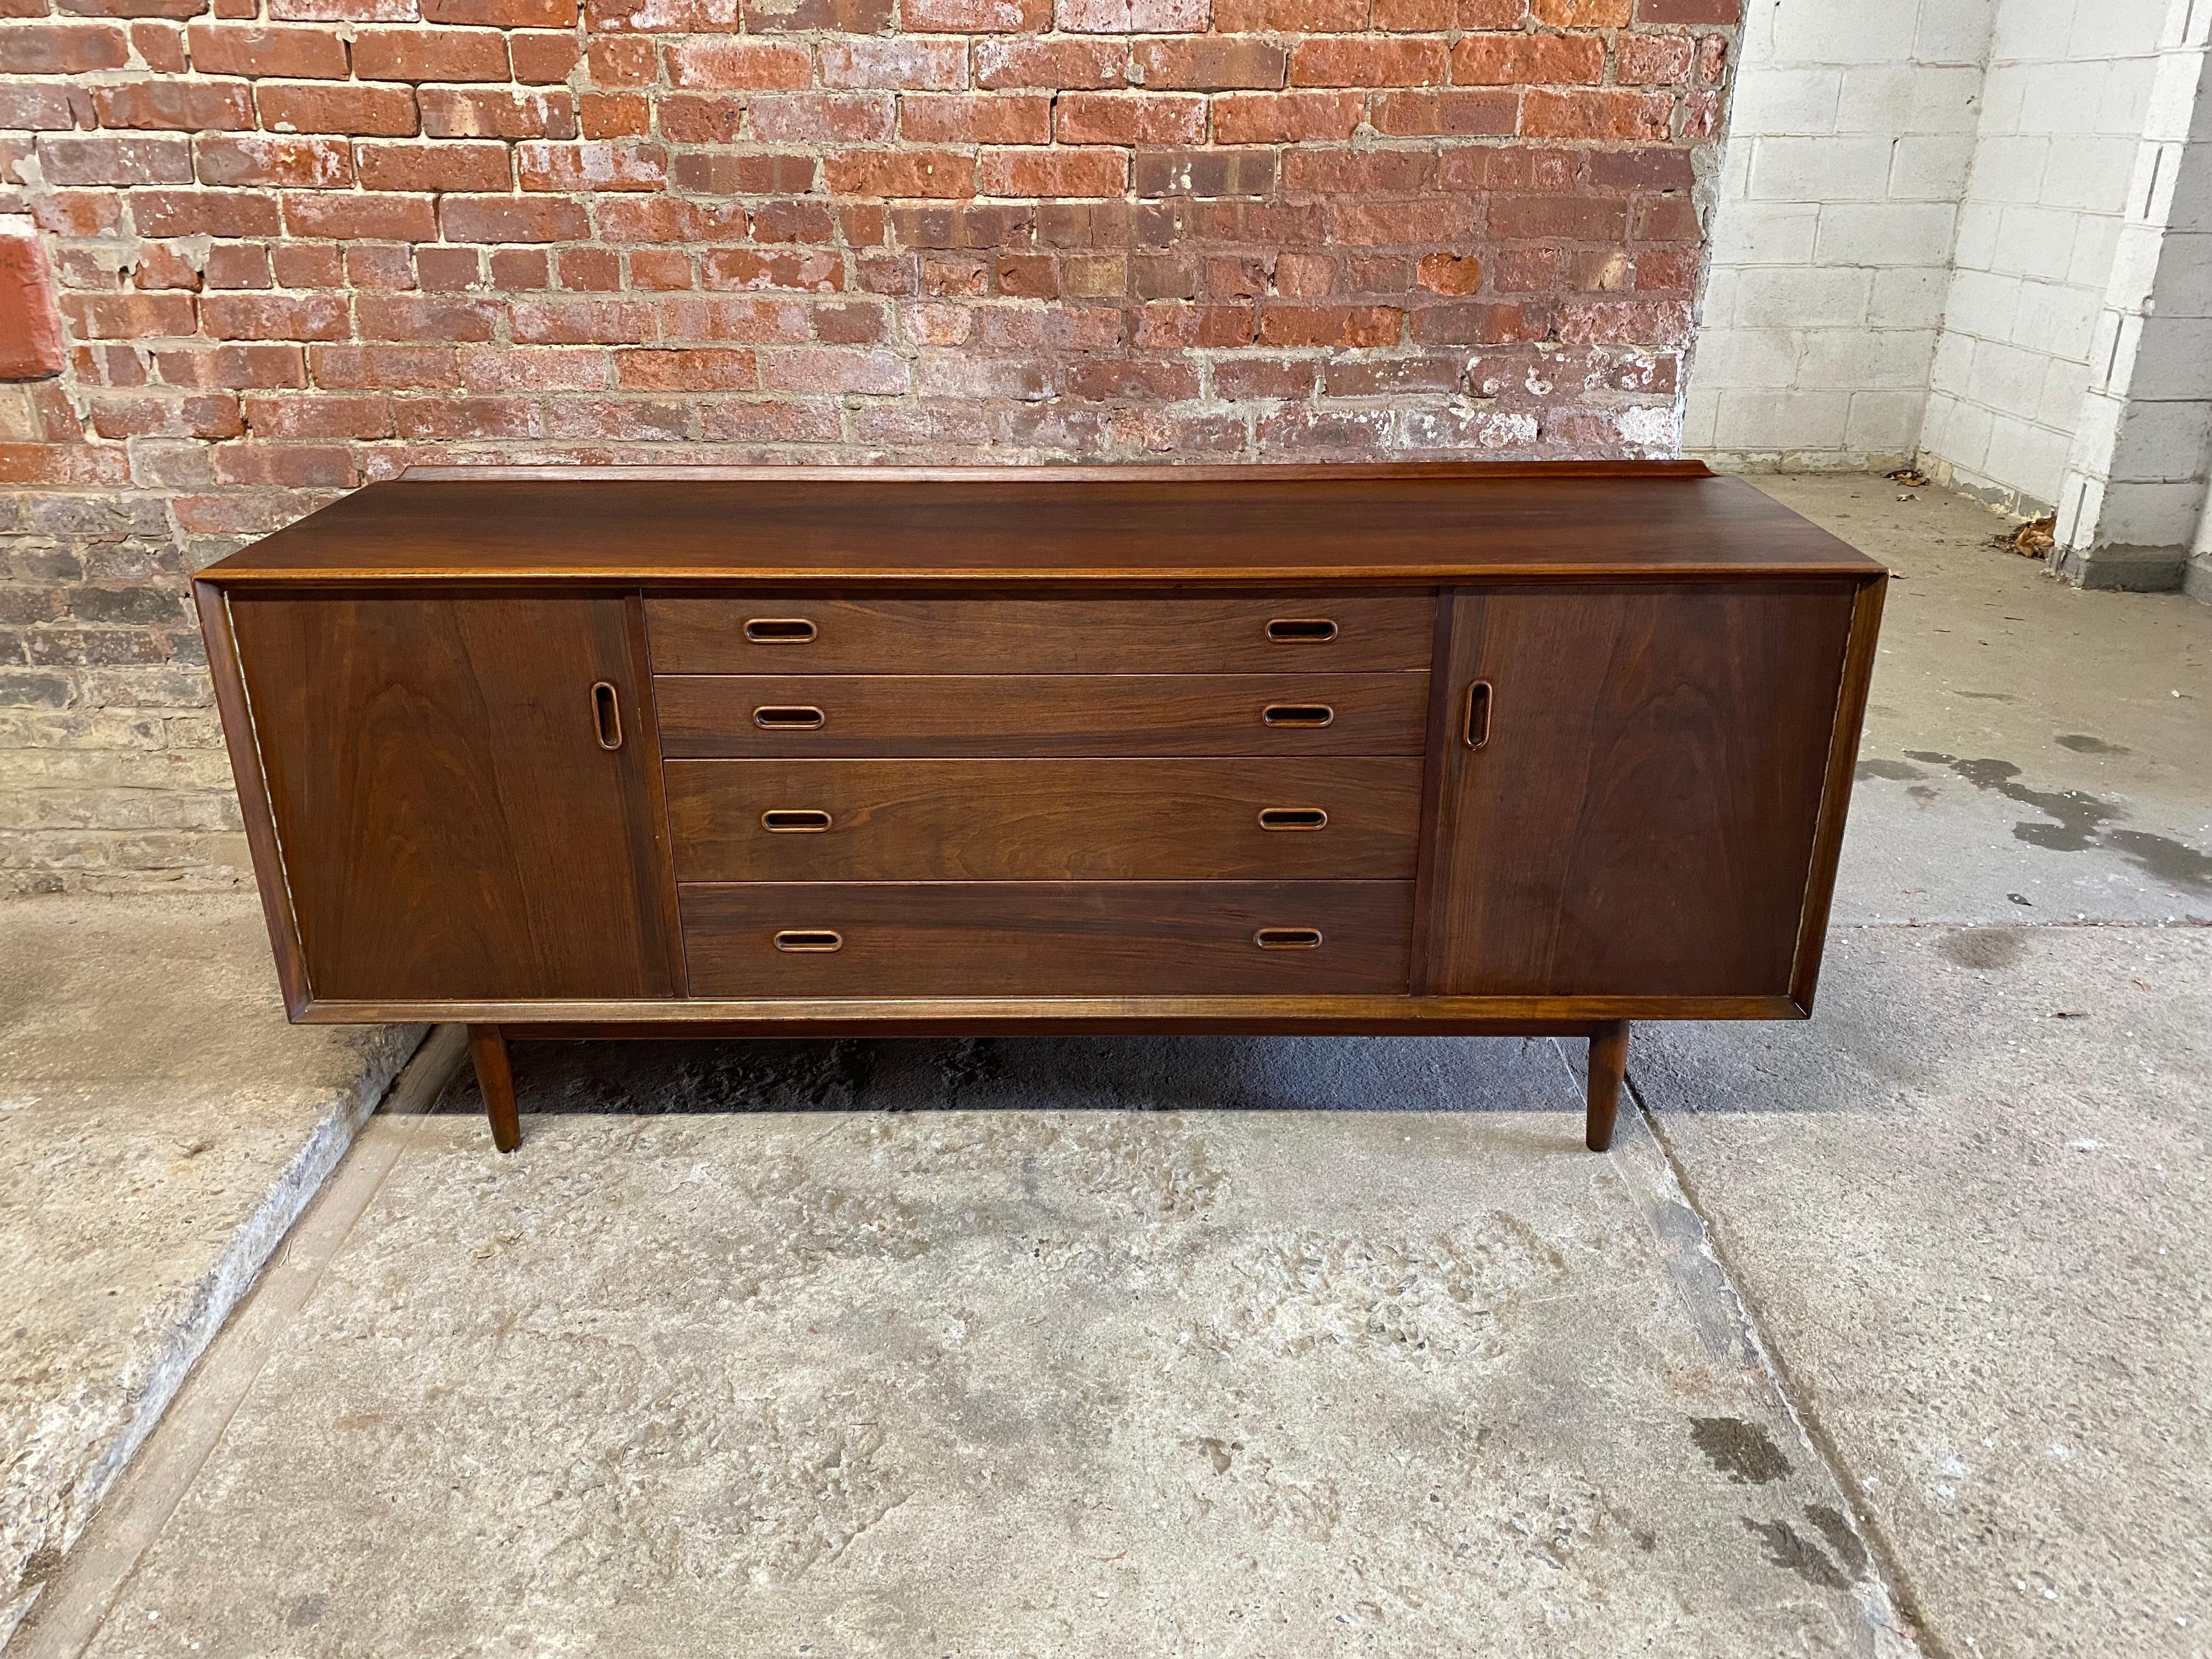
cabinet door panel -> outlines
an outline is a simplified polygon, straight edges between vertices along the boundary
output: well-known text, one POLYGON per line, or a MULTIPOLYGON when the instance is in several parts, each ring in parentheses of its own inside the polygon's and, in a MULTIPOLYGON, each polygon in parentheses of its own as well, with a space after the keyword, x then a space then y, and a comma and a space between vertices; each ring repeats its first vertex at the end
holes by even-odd
POLYGON ((1429 989, 1457 995, 1778 995, 1789 994, 1853 604, 1848 584, 1790 586, 1589 588, 1463 592, 1455 597, 1429 989), (1488 684, 1487 736, 1478 749, 1468 744, 1468 697, 1477 681, 1488 684))
POLYGON ((626 601, 620 598, 394 597, 335 593, 293 597, 234 596, 231 614, 313 996, 339 1000, 623 998, 676 994, 664 912, 665 837, 653 801, 653 741, 633 662, 626 601), (605 748, 594 685, 612 686, 620 746, 605 748))

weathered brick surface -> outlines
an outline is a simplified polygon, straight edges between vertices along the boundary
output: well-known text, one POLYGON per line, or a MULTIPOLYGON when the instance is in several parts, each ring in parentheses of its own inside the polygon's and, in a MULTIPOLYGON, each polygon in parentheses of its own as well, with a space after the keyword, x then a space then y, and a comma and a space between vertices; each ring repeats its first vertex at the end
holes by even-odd
POLYGON ((1734 60, 1738 0, 5 0, 0 6, 0 218, 39 249, 60 323, 60 373, 0 386, 0 891, 231 881, 245 864, 184 586, 190 571, 345 489, 418 461, 1296 460, 1633 454, 1668 451, 1705 246, 1696 190, 1734 60))

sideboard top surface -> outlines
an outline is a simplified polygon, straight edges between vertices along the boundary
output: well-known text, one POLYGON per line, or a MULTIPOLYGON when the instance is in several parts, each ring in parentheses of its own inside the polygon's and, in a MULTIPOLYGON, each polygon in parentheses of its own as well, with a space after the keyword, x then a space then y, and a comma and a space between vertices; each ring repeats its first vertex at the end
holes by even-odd
POLYGON ((697 581, 996 584, 1368 582, 1395 586, 1505 580, 1871 578, 1881 566, 1738 478, 1714 476, 1697 463, 979 469, 423 469, 362 489, 201 573, 225 586, 417 580, 493 582, 554 579, 666 585, 697 581))

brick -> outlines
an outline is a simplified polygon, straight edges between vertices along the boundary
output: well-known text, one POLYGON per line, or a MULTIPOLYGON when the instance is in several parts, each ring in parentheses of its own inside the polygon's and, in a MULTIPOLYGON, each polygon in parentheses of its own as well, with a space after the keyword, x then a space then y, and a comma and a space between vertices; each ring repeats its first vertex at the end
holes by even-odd
POLYGON ((1740 0, 1638 0, 1637 21, 1650 24, 1699 24, 1731 25, 1740 22, 1740 0))
POLYGON ((1692 189, 1695 180, 1689 149, 1667 147, 1593 152, 1589 158, 1591 185, 1594 189, 1621 191, 1657 190, 1686 192, 1692 189))
POLYGON ((762 384, 764 390, 896 396, 909 388, 909 368, 904 361, 889 353, 852 349, 815 349, 763 353, 761 360, 762 384))
POLYGON ((808 312, 803 302, 791 300, 761 298, 678 296, 661 302, 661 331, 664 340, 768 343, 804 342, 812 337, 808 312))
POLYGON ((417 345, 316 345, 307 347, 307 362, 313 383, 320 387, 343 389, 374 388, 400 390, 452 388, 460 385, 458 356, 453 347, 417 345))
POLYGON ((295 188, 343 188, 354 183, 353 148, 341 138, 259 136, 201 138, 195 143, 195 153, 199 179, 204 184, 219 186, 276 186, 295 188))
POLYGON ((1258 343, 1266 347, 1324 346, 1367 348, 1396 344, 1401 337, 1405 316, 1403 311, 1389 307, 1312 307, 1271 305, 1261 312, 1258 343))
POLYGON ((393 400, 390 405, 396 436, 404 439, 438 440, 536 437, 542 433, 536 404, 524 398, 469 397, 455 398, 408 397, 393 400))
POLYGON ((626 390, 672 391, 757 391, 759 381, 757 355, 750 350, 706 348, 682 350, 644 348, 616 352, 614 362, 617 384, 626 390))
POLYGON ((1370 21, 1369 0, 1213 0, 1212 27, 1218 34, 1228 35, 1247 32, 1301 34, 1354 32, 1368 27, 1370 21))
POLYGON ((756 137, 764 142, 825 145, 890 140, 896 123, 895 100, 887 94, 829 94, 760 97, 748 104, 756 137))
POLYGON ((1492 237, 1617 242, 1627 234, 1627 204, 1620 199, 1563 194, 1492 195, 1488 204, 1488 228, 1492 237))
POLYGON ((835 239, 836 216, 827 203, 784 200, 773 200, 757 203, 752 216, 752 234, 755 240, 764 243, 799 242, 827 243, 835 239))
POLYGON ((1348 140, 1360 124, 1365 111, 1365 99, 1357 93, 1339 92, 1224 93, 1212 100, 1215 142, 1228 144, 1348 140))
POLYGON ((552 242, 581 240, 589 235, 589 223, 582 206, 565 199, 477 196, 451 196, 440 198, 437 213, 445 238, 452 241, 500 244, 552 242))
POLYGON ((822 404, 798 404, 776 401, 725 399, 704 404, 702 410, 704 435, 711 441, 750 443, 810 443, 836 442, 842 436, 836 405, 822 404))
POLYGON ((531 141, 515 146, 515 165, 522 190, 538 191, 655 191, 665 185, 665 155, 659 145, 631 142, 559 143, 531 141))
POLYGON ((621 36, 592 39, 586 53, 589 76, 592 84, 601 87, 641 87, 654 84, 659 77, 659 56, 653 42, 647 39, 621 36))
POLYGON ((359 80, 376 82, 506 82, 510 73, 507 37, 495 31, 445 27, 364 29, 356 35, 352 48, 353 73, 359 80))
POLYGON ((909 94, 900 101, 898 121, 901 137, 913 142, 945 143, 1041 144, 1052 137, 1053 100, 1042 95, 909 94))
POLYGON ((806 47, 782 42, 742 40, 689 40, 668 46, 665 53, 670 84, 677 88, 718 89, 794 88, 808 87, 812 82, 812 59, 806 47))
POLYGON ((632 197, 614 197, 597 205, 599 240, 610 243, 640 242, 696 243, 745 240, 750 233, 748 214, 742 205, 727 203, 701 203, 658 194, 632 197))
POLYGON ((1054 138, 1063 144, 1198 144, 1204 140, 1206 124, 1206 100, 1190 94, 1121 92, 1069 92, 1059 97, 1054 109, 1054 138))
POLYGON ((488 254, 489 287, 512 293, 546 289, 550 285, 551 258, 543 248, 526 246, 495 247, 488 254))
POLYGON ((263 126, 271 131, 307 133, 339 133, 365 136, 412 136, 419 129, 415 93, 404 88, 263 82, 257 87, 256 98, 263 126))
POLYGON ((1231 401, 1303 399, 1311 394, 1316 380, 1316 364, 1309 359, 1270 357, 1218 360, 1213 366, 1212 377, 1215 397, 1231 401))
POLYGON ((1563 309, 1559 320, 1559 338, 1565 343, 1620 343, 1650 346, 1688 344, 1693 330, 1690 305, 1681 301, 1638 300, 1580 303, 1563 309))
POLYGON ((1058 28, 1073 33, 1157 33, 1202 31, 1208 26, 1208 0, 1057 0, 1054 16, 1058 28))
POLYGON ((981 194, 997 197, 1109 197, 1122 195, 1128 185, 1129 162, 1124 153, 1106 150, 1008 149, 985 152, 981 161, 981 194))
POLYGON ((1414 357, 1331 362, 1325 371, 1324 391, 1328 396, 1346 398, 1401 398, 1425 392, 1449 393, 1459 391, 1468 378, 1468 356, 1463 354, 1425 354, 1414 357))
MULTIPOLYGON (((65 86, 20 83, 0 86, 0 128, 15 132, 64 131, 74 130, 78 124, 69 88, 65 86)), ((0 177, 5 177, 8 168, 0 165, 0 177)))
POLYGON ((1261 38, 1214 35, 1181 40, 1151 40, 1137 44, 1133 53, 1143 84, 1150 88, 1205 90, 1281 88, 1285 83, 1289 52, 1279 43, 1261 38))
POLYGON ((1522 100, 1521 131, 1529 137, 1626 140, 1664 140, 1668 135, 1672 109, 1671 101, 1666 95, 1622 90, 1560 92, 1537 88, 1528 92, 1522 100))
MULTIPOLYGON (((732 94, 664 95, 659 105, 661 135, 671 143, 680 145, 736 143, 744 134, 747 100, 732 94)), ((635 120, 613 124, 605 120, 601 106, 605 100, 587 98, 586 103, 590 116, 586 131, 604 135, 611 132, 642 133, 648 130, 651 107, 644 98, 621 100, 635 108, 635 120)), ((874 136, 890 137, 893 112, 887 107, 882 111, 881 133, 874 136)))
POLYGON ((426 290, 454 291, 478 285, 482 276, 482 251, 474 247, 435 246, 417 248, 414 252, 418 286, 426 290))
MULTIPOLYGON (((1455 84, 1498 86, 1599 82, 1605 76, 1605 41, 1594 35, 1481 34, 1464 35, 1450 49, 1450 78, 1455 84)), ((1625 55, 1635 43, 1634 37, 1623 37, 1620 47, 1625 55)))
POLYGON ((1448 189, 1474 191, 1571 191, 1579 187, 1580 159, 1574 150, 1539 147, 1497 147, 1486 145, 1443 150, 1439 161, 1439 180, 1448 189))
POLYGON ((43 379, 59 374, 67 362, 48 262, 38 236, 27 223, 20 220, 0 221, 0 380, 21 381, 43 379))
POLYGON ((225 237, 274 236, 281 231, 281 214, 275 198, 246 190, 164 191, 134 191, 129 199, 136 227, 141 234, 162 237, 204 234, 225 237))
POLYGON ((1286 152, 1284 160, 1284 183, 1286 191, 1342 195, 1406 195, 1430 191, 1435 185, 1435 157, 1431 151, 1392 149, 1351 150, 1304 149, 1286 152))
POLYGON ((343 250, 337 246, 318 243, 289 240, 277 243, 271 250, 271 264, 276 286, 282 288, 337 288, 343 284, 343 250))
POLYGON ((224 243, 210 249, 204 275, 207 287, 219 289, 264 289, 274 285, 267 246, 256 243, 224 243))
POLYGON ((1598 28, 1623 27, 1631 21, 1633 0, 1530 0, 1530 15, 1539 23, 1559 28, 1598 28))
POLYGON ((1382 202, 1352 200, 1339 202, 1334 209, 1334 240, 1346 245, 1361 246, 1465 241, 1475 234, 1480 216, 1477 203, 1464 197, 1439 194, 1410 201, 1382 202))
POLYGON ((625 33, 669 34, 737 32, 744 26, 741 0, 585 0, 584 10, 586 33, 596 35, 625 33))
POLYGON ((100 126, 108 129, 159 129, 180 131, 251 131, 256 124, 252 90, 246 82, 150 80, 95 86, 89 93, 100 126))
POLYGON ((210 338, 307 341, 324 341, 345 338, 350 331, 349 304, 343 295, 207 295, 199 301, 201 328, 210 338))
POLYGON ((1480 259, 1473 255, 1458 255, 1448 252, 1437 252, 1422 257, 1418 266, 1418 283, 1426 291, 1455 296, 1473 293, 1481 286, 1484 269, 1480 259))
MULTIPOLYGON (((818 73, 823 86, 840 88, 941 90, 960 88, 967 84, 967 51, 964 43, 947 40, 901 39, 897 40, 852 40, 823 41, 817 50, 818 73)), ((986 41, 978 50, 995 44, 986 41)))
POLYGON ((838 292, 844 284, 842 257, 829 250, 726 248, 710 250, 701 256, 702 288, 713 291, 775 289, 828 293, 838 292))
POLYGON ((972 33, 1033 33, 1049 28, 1053 14, 1050 0, 901 0, 901 21, 907 32, 972 33))
POLYGON ((443 140, 433 143, 364 143, 353 147, 354 164, 362 188, 368 191, 503 192, 513 184, 509 148, 502 143, 443 140))
POLYGON ((1685 83, 1691 78, 1694 43, 1685 36, 1622 35, 1615 46, 1616 81, 1622 85, 1660 85, 1685 83))
POLYGON ((416 287, 412 247, 404 245, 360 243, 345 248, 343 284, 360 290, 397 290, 416 287))
POLYGON ((501 28, 570 29, 580 21, 576 0, 422 0, 422 15, 424 21, 444 24, 462 24, 501 28))
POLYGON ((380 394, 332 395, 320 392, 310 395, 283 393, 249 396, 245 401, 246 419, 257 438, 265 441, 292 441, 344 439, 373 440, 395 435, 390 399, 380 394))
POLYGON ((289 230, 296 236, 348 240, 429 241, 436 239, 438 232, 431 199, 428 196, 357 192, 311 192, 286 196, 283 209, 289 230))
POLYGON ((885 33, 893 24, 896 9, 894 0, 742 0, 745 30, 756 35, 786 31, 832 31, 848 35, 867 35, 885 33))
POLYGON ((1638 242, 1662 241, 1698 241, 1704 234, 1693 204, 1686 197, 1644 196, 1633 199, 1628 234, 1638 242))
POLYGON ((574 138, 578 133, 574 94, 565 88, 507 92, 488 88, 424 88, 417 93, 426 137, 574 138))
POLYGON ((563 345, 637 343, 654 339, 658 328, 658 311, 649 301, 592 300, 550 302, 517 301, 513 306, 512 337, 518 343, 528 345, 563 345))
POLYGON ((1462 302, 1419 307, 1411 314, 1411 335, 1415 342, 1425 344, 1503 344, 1539 342, 1549 337, 1550 322, 1549 307, 1538 304, 1462 302))
MULTIPOLYGON (((869 197, 964 198, 975 194, 975 161, 973 157, 946 150, 910 150, 903 151, 838 151, 825 155, 822 167, 830 188, 839 194, 869 197)), ((1036 193, 1030 191, 993 191, 996 193, 1036 193)))
POLYGON ((123 68, 129 60, 129 41, 124 28, 112 24, 81 24, 27 22, 0 25, 0 73, 27 75, 71 75, 123 68))
POLYGON ((222 482, 241 485, 346 489, 360 482, 351 451, 344 447, 283 444, 245 444, 222 447, 216 453, 216 474, 222 482))
POLYGON ((1289 83, 1294 87, 1421 87, 1443 82, 1448 67, 1445 48, 1438 40, 1365 38, 1309 38, 1297 41, 1290 53, 1289 83))
POLYGON ((121 185, 191 183, 193 178, 191 143, 180 137, 128 137, 104 135, 41 137, 37 142, 37 155, 46 182, 58 185, 121 185))
POLYGON ((1273 194, 1278 174, 1277 155, 1272 149, 1212 149, 1166 151, 1139 151, 1134 157, 1133 189, 1139 197, 1263 198, 1273 194))
POLYGON ((508 36, 507 41, 514 76, 517 82, 527 84, 548 84, 565 82, 582 59, 582 47, 572 35, 559 33, 520 33, 508 36))
POLYGON ((1121 41, 1058 38, 1047 40, 982 40, 975 44, 976 84, 984 88, 1097 89, 1119 86, 1125 82, 1127 50, 1121 41))
POLYGON ((202 74, 292 79, 345 79, 349 73, 344 44, 334 31, 308 27, 266 27, 197 21, 190 25, 186 37, 193 70, 202 74))

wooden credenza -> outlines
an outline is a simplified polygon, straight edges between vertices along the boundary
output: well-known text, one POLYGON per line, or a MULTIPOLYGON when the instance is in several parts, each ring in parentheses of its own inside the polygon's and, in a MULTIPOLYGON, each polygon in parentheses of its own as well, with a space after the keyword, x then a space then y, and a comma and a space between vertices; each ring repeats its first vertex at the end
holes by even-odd
POLYGON ((1632 1019, 1802 1018, 1810 1012, 1883 592, 1883 568, 1749 487, 1687 463, 1474 466, 981 471, 429 471, 369 487, 201 573, 195 588, 284 994, 295 1020, 467 1022, 497 1145, 520 1144, 507 1042, 514 1037, 1142 1031, 1577 1034, 1591 1038, 1588 1144, 1608 1145, 1632 1019))

